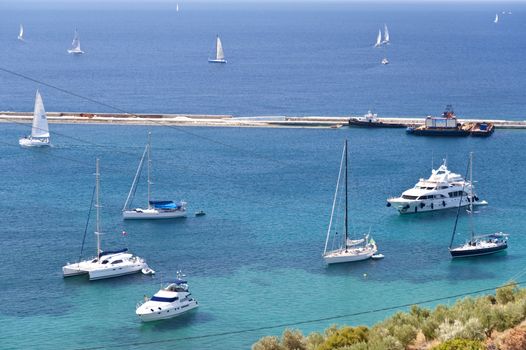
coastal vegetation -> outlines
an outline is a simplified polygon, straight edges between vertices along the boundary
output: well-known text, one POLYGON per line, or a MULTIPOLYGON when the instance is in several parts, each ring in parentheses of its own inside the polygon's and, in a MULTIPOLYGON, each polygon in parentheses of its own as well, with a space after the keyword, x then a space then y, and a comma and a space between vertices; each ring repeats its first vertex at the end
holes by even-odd
POLYGON ((281 337, 273 336, 263 337, 252 346, 252 350, 418 350, 480 350, 484 349, 505 350, 513 350, 526 349, 526 288, 519 288, 516 282, 511 282, 497 289, 495 295, 468 297, 456 301, 452 306, 440 305, 431 310, 414 305, 406 312, 399 312, 372 327, 362 326, 355 327, 334 325, 326 329, 323 333, 315 332, 305 336, 298 330, 285 329, 281 337))

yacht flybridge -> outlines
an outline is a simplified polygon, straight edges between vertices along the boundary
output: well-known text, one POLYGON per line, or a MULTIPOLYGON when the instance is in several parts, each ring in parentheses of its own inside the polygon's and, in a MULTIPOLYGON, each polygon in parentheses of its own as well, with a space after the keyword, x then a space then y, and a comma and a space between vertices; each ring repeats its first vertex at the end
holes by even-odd
POLYGON ((164 319, 173 318, 198 307, 198 302, 191 297, 191 293, 189 291, 187 281, 179 278, 175 279, 176 280, 167 281, 165 286, 162 288, 150 298, 145 297, 144 303, 137 303, 136 313, 144 323, 145 322, 154 321, 164 319))
POLYGON ((97 238, 97 255, 89 259, 67 264, 62 268, 64 277, 67 277, 84 274, 89 274, 89 279, 92 280, 115 277, 140 272, 144 269, 148 271, 148 266, 143 259, 130 253, 127 248, 114 251, 103 251, 101 248, 101 238, 102 232, 100 224, 100 214, 99 185, 100 181, 99 164, 99 160, 97 159, 95 176, 96 176, 95 200, 96 214, 96 227, 95 234, 97 238))
POLYGON ((472 182, 463 179, 461 175, 451 172, 447 167, 445 159, 443 163, 438 169, 432 171, 431 176, 427 179, 421 178, 416 185, 412 188, 403 192, 400 197, 392 198, 387 199, 387 206, 392 206, 398 210, 401 214, 422 212, 454 208, 471 204, 475 206, 480 205, 487 205, 487 202, 478 198, 474 191, 472 182))

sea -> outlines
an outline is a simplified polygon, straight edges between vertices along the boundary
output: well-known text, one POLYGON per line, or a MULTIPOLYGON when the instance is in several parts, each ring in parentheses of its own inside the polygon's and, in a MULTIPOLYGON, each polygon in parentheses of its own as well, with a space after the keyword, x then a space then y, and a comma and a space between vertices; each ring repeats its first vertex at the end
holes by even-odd
MULTIPOLYGON (((423 138, 407 135, 403 129, 244 128, 113 125, 50 124, 52 147, 44 149, 21 149, 17 139, 30 131, 29 123, 0 123, 0 179, 1 264, 0 349, 247 349, 263 335, 280 335, 285 328, 299 329, 306 334, 336 324, 371 325, 416 302, 426 307, 453 302, 462 294, 494 288, 511 280, 526 281, 524 189, 525 131, 499 129, 489 138, 423 138), (473 223, 476 233, 509 232, 508 252, 491 256, 452 261, 448 251, 457 210, 403 216, 385 205, 387 198, 401 194, 445 160, 452 171, 464 174, 470 152, 474 153, 474 174, 478 196, 490 203, 474 212, 473 223), (344 140, 349 141, 349 231, 354 238, 370 231, 385 259, 327 267, 322 258, 344 140), (105 250, 126 247, 146 260, 157 273, 154 277, 140 274, 91 282, 85 276, 63 279, 61 268, 65 263, 95 255, 94 216, 88 221, 93 190, 96 158, 101 160, 102 245, 105 250), (189 217, 170 221, 122 221, 121 212, 150 131, 152 140, 152 195, 154 199, 187 200, 189 217), (199 308, 175 319, 143 324, 135 314, 136 303, 158 291, 162 282, 175 277, 182 270, 199 308), (206 216, 193 216, 202 209, 206 216)), ((0 3, 0 110, 31 112, 36 89, 40 90, 47 111, 221 114, 240 116, 339 116, 363 114, 370 110, 384 117, 421 117, 440 114, 451 103, 459 117, 524 120, 526 5, 519 3, 421 3, 273 2, 265 3, 179 2, 179 13, 174 2, 4 2, 0 3), (216 35, 220 35, 228 64, 208 64, 213 51, 216 35), (377 32, 387 24, 392 43, 373 49, 377 32), (84 56, 66 54, 77 27, 84 56), (19 24, 24 24, 25 42, 17 41, 19 24), (391 64, 379 64, 385 56, 391 64), (501 20, 493 24, 497 12, 501 20)), ((470 229, 468 217, 461 210, 456 243, 463 243, 470 229)), ((133 203, 137 206, 146 204, 146 179, 142 176, 133 203)))

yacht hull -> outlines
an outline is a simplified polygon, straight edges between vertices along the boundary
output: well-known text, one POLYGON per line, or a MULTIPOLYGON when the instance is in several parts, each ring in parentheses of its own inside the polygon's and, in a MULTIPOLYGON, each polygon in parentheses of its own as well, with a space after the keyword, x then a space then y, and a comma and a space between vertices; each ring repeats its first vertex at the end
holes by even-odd
POLYGON ((94 269, 89 271, 89 280, 96 280, 117 277, 130 274, 141 272, 143 268, 148 266, 144 263, 139 262, 129 266, 111 267, 98 269, 94 269))
POLYGON ((123 211, 123 219, 147 220, 158 219, 169 219, 186 217, 187 213, 186 209, 182 210, 166 211, 151 210, 145 209, 144 210, 140 209, 130 210, 123 211))
POLYGON ((450 252, 453 258, 458 258, 478 256, 492 254, 497 253, 506 249, 507 249, 507 244, 503 244, 495 247, 481 248, 474 247, 473 249, 450 249, 450 252))
POLYGON ((228 62, 225 60, 213 59, 209 59, 208 62, 211 63, 215 63, 224 64, 228 62))
POLYGON ((370 258, 377 253, 377 249, 375 245, 374 247, 362 248, 350 248, 346 250, 343 249, 329 252, 323 256, 324 259, 327 264, 331 264, 351 262, 366 260, 370 258))
MULTIPOLYGON (((443 210, 448 209, 458 208, 459 204, 459 199, 441 199, 430 201, 420 201, 416 200, 412 201, 405 200, 401 198, 393 198, 387 200, 388 206, 392 206, 399 211, 400 214, 408 214, 424 212, 443 210)), ((477 201, 472 204, 475 206, 480 206, 489 204, 485 201, 477 201)), ((464 207, 469 205, 469 202, 464 198, 459 206, 464 207)))
POLYGON ((181 315, 194 309, 198 307, 198 304, 196 300, 193 300, 187 304, 183 305, 174 305, 170 307, 159 310, 155 312, 150 311, 156 309, 149 309, 144 305, 138 308, 136 312, 142 322, 149 322, 173 318, 181 315))
POLYGON ((49 147, 50 145, 49 139, 40 139, 26 138, 22 138, 20 139, 19 140, 19 145, 23 147, 49 147))

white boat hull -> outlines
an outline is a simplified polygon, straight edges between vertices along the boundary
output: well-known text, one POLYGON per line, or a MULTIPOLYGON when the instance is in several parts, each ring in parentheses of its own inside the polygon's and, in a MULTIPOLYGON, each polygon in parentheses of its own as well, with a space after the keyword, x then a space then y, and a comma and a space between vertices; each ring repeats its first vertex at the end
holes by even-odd
POLYGON ((102 268, 94 269, 89 272, 89 279, 92 280, 111 278, 140 272, 147 267, 146 263, 142 262, 137 262, 137 263, 125 266, 114 267, 110 266, 102 268))
POLYGON ((196 300, 193 300, 188 303, 183 305, 171 305, 167 307, 162 308, 161 310, 157 309, 149 309, 146 304, 141 305, 136 311, 137 316, 138 315, 142 322, 148 322, 166 319, 173 318, 194 309, 198 307, 198 304, 196 300))
MULTIPOLYGON (((448 198, 432 200, 406 200, 402 198, 391 198, 387 200, 394 208, 398 210, 400 214, 409 214, 413 213, 435 211, 447 209, 458 208, 460 201, 460 197, 456 198, 448 198)), ((489 204, 483 200, 481 201, 476 201, 472 204, 475 206, 480 206, 489 204)), ((462 207, 468 206, 469 202, 465 196, 460 205, 462 207)))
POLYGON ((208 62, 211 63, 227 63, 227 61, 223 59, 209 59, 208 62))
POLYGON ((20 140, 19 138, 19 145, 23 147, 46 147, 50 146, 50 144, 49 139, 26 138, 21 138, 20 140))
POLYGON ((324 259, 327 264, 344 263, 349 262, 353 262, 366 260, 372 257, 377 252, 377 248, 376 247, 372 248, 367 248, 349 249, 345 250, 343 249, 330 252, 324 255, 324 259))
POLYGON ((136 273, 149 268, 146 262, 141 258, 132 256, 128 253, 116 254, 101 257, 101 262, 108 261, 108 264, 96 262, 99 261, 94 258, 89 260, 85 260, 77 263, 73 263, 63 266, 63 276, 66 277, 88 274, 90 280, 102 279, 122 276, 124 275, 136 273), (114 264, 111 263, 116 260, 120 260, 121 261, 114 264))
POLYGON ((72 49, 70 49, 66 51, 70 54, 75 54, 77 55, 84 54, 84 51, 80 50, 72 49))
POLYGON ((170 211, 162 211, 154 209, 142 209, 138 208, 133 210, 127 210, 123 211, 123 219, 168 219, 186 217, 187 213, 186 209, 182 209, 170 211))

